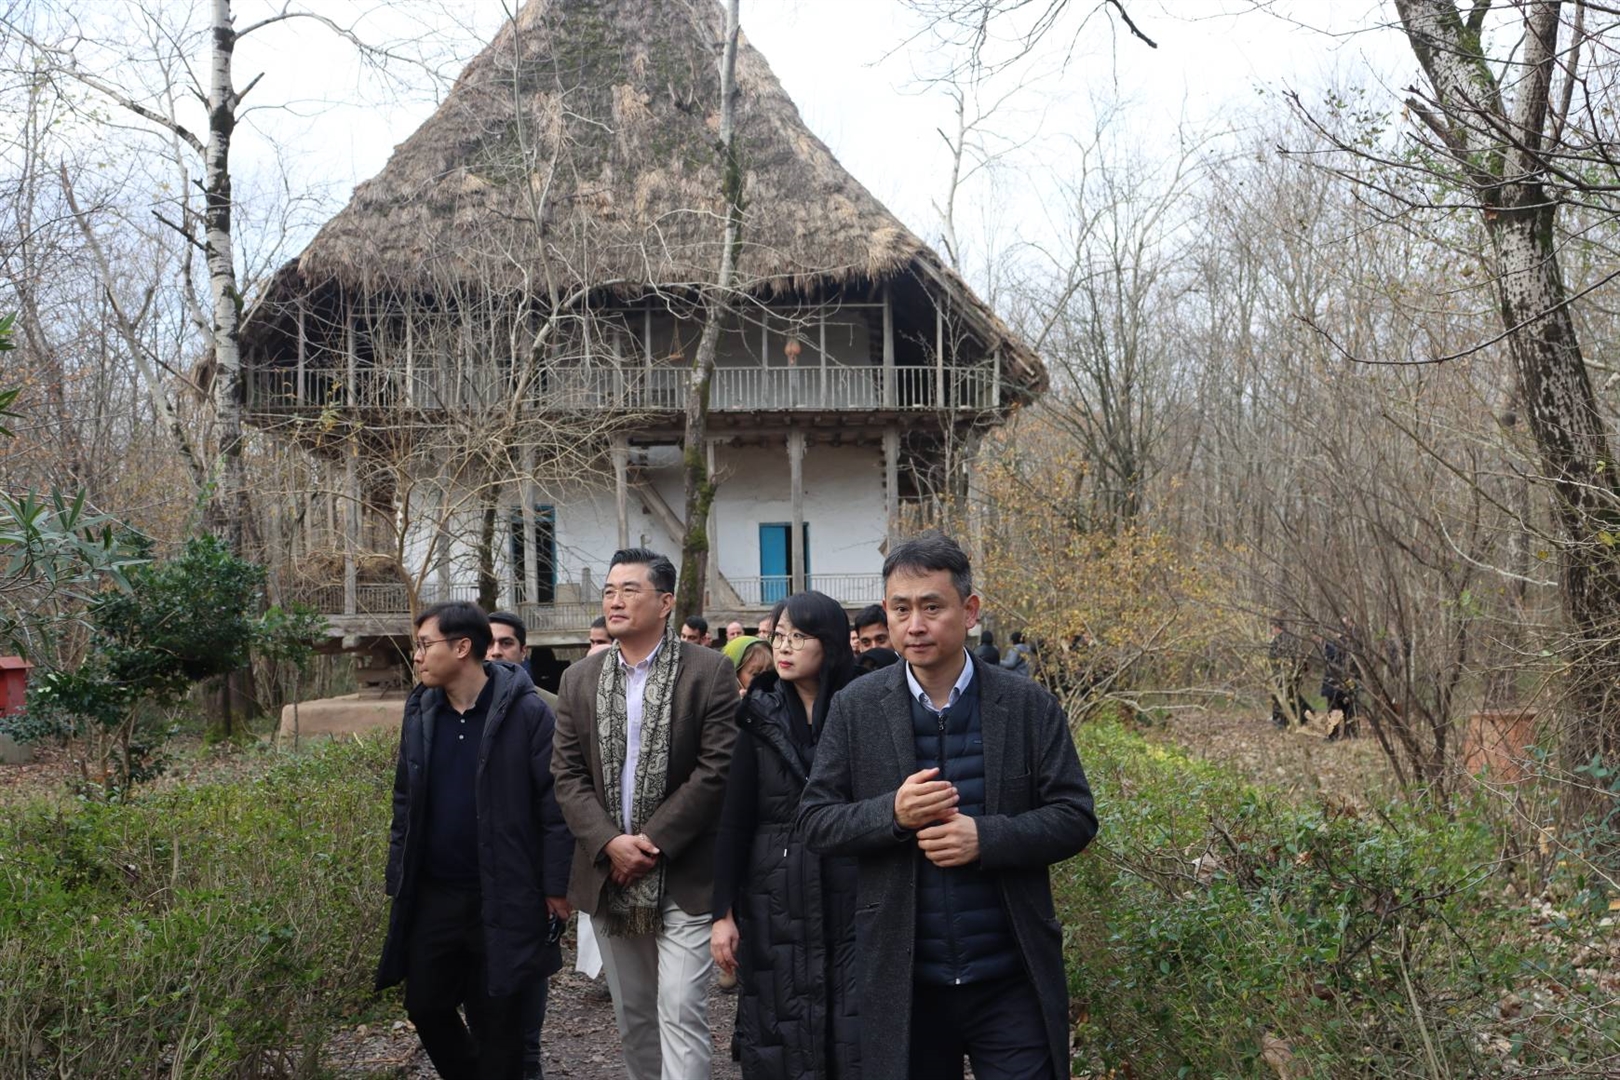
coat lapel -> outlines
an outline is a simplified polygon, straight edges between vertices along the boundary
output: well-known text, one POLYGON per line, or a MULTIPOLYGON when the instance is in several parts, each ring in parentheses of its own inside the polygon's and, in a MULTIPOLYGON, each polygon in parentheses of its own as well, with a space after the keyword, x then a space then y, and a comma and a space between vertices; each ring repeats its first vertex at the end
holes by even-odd
POLYGON ((885 718, 891 730, 900 780, 917 770, 916 745, 911 718, 911 707, 909 687, 903 660, 894 666, 899 677, 891 681, 885 699, 885 718))

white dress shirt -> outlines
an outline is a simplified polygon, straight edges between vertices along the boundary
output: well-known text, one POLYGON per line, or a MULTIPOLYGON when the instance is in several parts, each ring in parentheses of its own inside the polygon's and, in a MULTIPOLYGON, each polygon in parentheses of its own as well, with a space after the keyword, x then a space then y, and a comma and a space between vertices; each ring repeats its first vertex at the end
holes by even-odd
POLYGON ((645 659, 633 666, 627 664, 621 653, 618 660, 626 676, 627 743, 621 781, 622 828, 627 835, 633 833, 632 810, 635 776, 642 743, 641 733, 646 685, 654 662, 663 644, 662 638, 645 659))

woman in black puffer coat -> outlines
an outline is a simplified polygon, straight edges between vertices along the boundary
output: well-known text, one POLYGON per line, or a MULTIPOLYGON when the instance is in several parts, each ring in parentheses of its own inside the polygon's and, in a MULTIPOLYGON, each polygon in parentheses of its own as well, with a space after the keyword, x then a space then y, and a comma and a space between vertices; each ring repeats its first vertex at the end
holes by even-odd
POLYGON ((734 1052, 745 1080, 855 1080, 860 1076, 855 964, 856 865, 850 857, 821 857, 807 850, 795 827, 799 803, 831 699, 853 676, 848 617, 833 599, 814 591, 793 595, 773 609, 773 670, 757 676, 738 710, 739 735, 732 760, 717 841, 712 953, 721 970, 741 972, 734 1052))

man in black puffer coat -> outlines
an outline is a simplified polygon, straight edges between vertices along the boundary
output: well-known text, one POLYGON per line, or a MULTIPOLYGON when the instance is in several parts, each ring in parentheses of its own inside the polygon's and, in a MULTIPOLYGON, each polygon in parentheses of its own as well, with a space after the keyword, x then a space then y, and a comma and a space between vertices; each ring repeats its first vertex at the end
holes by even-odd
POLYGON ((568 915, 566 895, 574 844, 552 793, 550 763, 555 719, 526 674, 513 664, 483 660, 491 641, 489 622, 475 605, 461 602, 431 606, 417 618, 415 660, 419 683, 406 703, 395 783, 385 891, 394 899, 376 982, 378 990, 406 981, 405 1007, 436 1070, 447 1080, 519 1080, 525 1022, 534 1014, 547 977, 560 966, 560 950, 552 928, 568 915), (471 1032, 456 1011, 464 1005, 471 1032))
POLYGON ((800 799, 813 761, 816 739, 794 688, 771 671, 759 675, 738 710, 739 731, 717 838, 714 912, 731 914, 738 924, 741 979, 734 1050, 746 1080, 853 1080, 860 1075, 854 927, 857 871, 853 858, 820 855, 808 849, 796 826, 800 799))
POLYGON ((884 563, 886 609, 906 662, 856 680, 834 699, 801 803, 800 825, 812 850, 856 856, 860 872, 856 919, 863 1076, 868 1080, 961 1080, 966 1055, 978 1080, 1056 1080, 1069 1074, 1069 1014, 1061 929, 1054 911, 1048 867, 1082 850, 1098 830, 1092 797, 1059 702, 1034 682, 972 659, 963 646, 979 609, 966 556, 954 542, 934 532, 898 544, 884 563))

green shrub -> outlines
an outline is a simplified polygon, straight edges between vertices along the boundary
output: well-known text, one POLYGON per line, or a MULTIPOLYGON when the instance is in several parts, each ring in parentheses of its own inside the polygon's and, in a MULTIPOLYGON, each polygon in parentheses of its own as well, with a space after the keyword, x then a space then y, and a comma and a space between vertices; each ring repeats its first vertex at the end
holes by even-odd
POLYGON ((1497 836, 1467 807, 1452 817, 1401 805, 1363 814, 1345 807, 1291 805, 1212 766, 1138 737, 1120 725, 1086 724, 1077 736, 1097 800, 1102 830, 1091 851, 1053 871, 1078 1019, 1077 1065, 1147 1077, 1276 1075, 1264 1054, 1286 1048, 1294 1077, 1490 1075, 1512 1065, 1544 1068, 1566 1060, 1595 1062, 1614 1049, 1597 1027, 1553 1039, 1526 1027, 1506 1053, 1485 1037, 1502 1031, 1497 1005, 1515 982, 1552 960, 1529 938, 1525 908, 1506 901, 1497 876, 1497 836))
POLYGON ((0 823, 0 1075, 21 1077, 42 1066, 53 1075, 104 1077, 317 1075, 317 1053, 337 1018, 366 999, 385 921, 382 879, 392 780, 393 741, 382 739, 326 745, 310 756, 276 765, 255 779, 138 797, 127 801, 30 808, 0 823))

